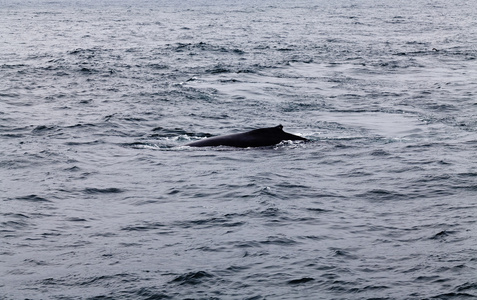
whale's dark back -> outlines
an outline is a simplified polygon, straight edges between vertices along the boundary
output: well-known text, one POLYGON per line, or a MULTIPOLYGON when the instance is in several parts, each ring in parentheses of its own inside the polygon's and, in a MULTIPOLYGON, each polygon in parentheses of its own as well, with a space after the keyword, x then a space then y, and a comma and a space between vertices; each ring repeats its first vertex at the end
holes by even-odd
POLYGON ((275 145, 285 140, 301 140, 306 141, 307 139, 299 136, 284 132, 282 124, 275 127, 257 129, 243 133, 214 137, 187 144, 189 146, 195 147, 218 146, 227 146, 244 148, 251 147, 262 147, 275 145))

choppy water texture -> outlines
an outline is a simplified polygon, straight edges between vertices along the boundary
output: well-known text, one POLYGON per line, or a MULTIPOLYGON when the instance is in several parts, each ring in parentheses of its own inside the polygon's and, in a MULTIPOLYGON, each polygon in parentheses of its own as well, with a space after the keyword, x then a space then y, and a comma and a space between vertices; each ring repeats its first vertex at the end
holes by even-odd
POLYGON ((0 237, 0 299, 464 299, 477 297, 477 158, 477 5, 471 1, 371 1, 224 1, 168 2, 43 1, 4 1, 0 8, 0 237), (288 143, 260 149, 200 148, 183 147, 188 142, 208 136, 233 133, 281 124, 289 132, 311 139, 310 143, 288 143))

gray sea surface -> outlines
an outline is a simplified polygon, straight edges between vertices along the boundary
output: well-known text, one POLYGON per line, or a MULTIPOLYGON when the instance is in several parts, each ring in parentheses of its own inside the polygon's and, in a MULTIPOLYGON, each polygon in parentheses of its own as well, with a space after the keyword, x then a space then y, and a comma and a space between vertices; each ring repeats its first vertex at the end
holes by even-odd
POLYGON ((476 299, 477 290, 477 3, 463 0, 263 1, 65 1, 25 1, 3 0, 0 9, 0 299, 476 299), (281 125, 288 132, 308 138, 311 142, 284 142, 272 147, 238 149, 226 147, 191 148, 184 144, 207 137, 281 125))

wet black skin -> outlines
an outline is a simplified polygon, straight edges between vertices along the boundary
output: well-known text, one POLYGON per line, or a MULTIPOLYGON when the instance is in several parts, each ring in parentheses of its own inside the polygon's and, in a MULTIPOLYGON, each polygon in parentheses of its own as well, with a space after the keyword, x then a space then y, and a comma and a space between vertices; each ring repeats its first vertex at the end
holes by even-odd
POLYGON ((284 132, 282 124, 275 127, 257 129, 243 133, 220 136, 204 139, 187 144, 187 146, 196 147, 228 146, 233 147, 247 148, 250 147, 262 147, 275 145, 285 140, 294 140, 307 141, 307 139, 299 136, 284 132))

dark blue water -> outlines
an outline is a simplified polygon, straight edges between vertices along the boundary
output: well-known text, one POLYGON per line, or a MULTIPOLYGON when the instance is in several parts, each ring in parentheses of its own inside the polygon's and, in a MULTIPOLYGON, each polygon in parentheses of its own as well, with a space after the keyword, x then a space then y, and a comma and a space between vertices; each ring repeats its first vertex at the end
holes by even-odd
POLYGON ((458 0, 374 1, 242 1, 134 1, 34 1, 24 2, 6 0, 0 7, 0 299, 472 299, 477 297, 477 29, 477 5, 471 1, 458 0), (191 148, 182 145, 207 136, 235 133, 280 124, 289 132, 311 139, 311 143, 286 143, 259 149, 191 148))

